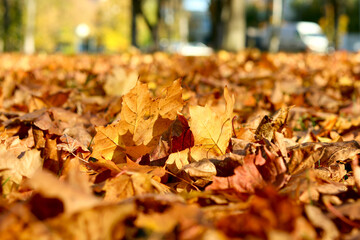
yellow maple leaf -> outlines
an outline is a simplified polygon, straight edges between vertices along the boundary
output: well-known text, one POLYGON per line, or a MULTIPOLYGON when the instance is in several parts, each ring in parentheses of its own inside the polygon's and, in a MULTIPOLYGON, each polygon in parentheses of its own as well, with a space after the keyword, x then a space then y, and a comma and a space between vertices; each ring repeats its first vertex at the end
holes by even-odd
POLYGON ((123 132, 129 131, 133 135, 133 139, 136 145, 142 144, 147 145, 152 139, 152 133, 154 124, 158 117, 159 113, 158 104, 158 100, 152 99, 149 92, 146 84, 138 83, 130 92, 123 97, 122 110, 120 114, 121 120, 119 124, 122 126, 123 132))
POLYGON ((116 162, 125 162, 125 144, 123 138, 120 134, 123 131, 121 125, 109 125, 105 127, 103 126, 96 127, 97 134, 95 136, 93 140, 93 149, 91 157, 95 158, 100 161, 114 160, 116 162))
POLYGON ((127 94, 123 97, 122 110, 120 115, 121 119, 119 124, 123 126, 124 132, 128 131, 132 134, 135 145, 147 145, 156 137, 160 136, 163 132, 167 130, 173 120, 175 120, 178 112, 182 109, 184 103, 182 99, 182 90, 180 80, 176 80, 172 85, 165 90, 165 96, 156 100, 152 98, 146 84, 139 83, 127 94))
POLYGON ((210 154, 218 155, 225 154, 227 148, 232 134, 232 128, 231 119, 233 110, 234 102, 234 97, 229 95, 228 89, 225 87, 224 94, 226 102, 226 107, 225 112, 215 112, 208 104, 204 107, 198 106, 191 106, 189 110, 191 118, 190 121, 190 128, 194 135, 194 140, 195 146, 199 146, 205 151, 210 154))
POLYGON ((94 138, 93 151, 91 156, 101 161, 115 161, 115 163, 125 162, 125 155, 129 155, 132 159, 136 159, 150 152, 156 145, 160 136, 169 128, 171 124, 176 118, 178 111, 181 111, 184 103, 182 99, 182 90, 180 80, 177 80, 169 87, 164 91, 165 95, 161 98, 156 99, 152 98, 146 84, 138 83, 130 92, 123 97, 122 108, 120 115, 121 119, 119 122, 103 127, 96 127, 97 133, 94 138))

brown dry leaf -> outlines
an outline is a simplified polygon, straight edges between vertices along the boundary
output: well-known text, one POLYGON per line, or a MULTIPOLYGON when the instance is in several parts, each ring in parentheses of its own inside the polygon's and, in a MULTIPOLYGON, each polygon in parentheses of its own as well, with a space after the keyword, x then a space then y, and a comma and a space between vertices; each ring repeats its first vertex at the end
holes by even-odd
POLYGON ((247 155, 244 159, 244 165, 234 168, 234 175, 229 177, 213 177, 213 183, 206 188, 208 190, 219 190, 223 189, 224 190, 229 189, 234 190, 238 192, 242 192, 247 193, 247 192, 254 193, 255 189, 264 187, 266 184, 263 178, 256 167, 255 162, 256 155, 247 155))
POLYGON ((242 238, 247 237, 257 239, 257 238, 266 239, 269 233, 274 230, 278 230, 290 233, 296 228, 296 219, 301 216, 301 211, 290 198, 280 195, 272 188, 266 188, 262 191, 258 191, 251 200, 249 208, 239 213, 231 213, 222 217, 216 221, 216 227, 225 233, 229 238, 242 238))
POLYGON ((75 153, 78 151, 84 153, 88 153, 90 152, 87 147, 77 140, 71 137, 66 134, 64 134, 58 139, 63 143, 58 143, 57 145, 57 149, 59 150, 66 151, 70 153, 75 153))
POLYGON ((50 108, 51 107, 60 107, 66 103, 68 99, 70 94, 71 94, 71 91, 60 91, 52 94, 46 93, 45 93, 43 97, 50 108))
POLYGON ((154 179, 158 181, 159 183, 161 180, 161 179, 166 173, 165 169, 162 167, 155 166, 143 165, 138 164, 127 158, 127 160, 126 164, 122 164, 121 169, 122 170, 124 170, 130 173, 142 173, 149 174, 153 177, 151 178, 154 179))
POLYGON ((2 176, 2 182, 1 182, 4 194, 8 194, 15 183, 18 185, 22 181, 23 177, 31 178, 43 165, 43 160, 40 156, 40 151, 36 150, 36 149, 24 151, 18 154, 10 150, 6 149, 4 145, 0 145, 0 176, 2 176))
POLYGON ((347 217, 351 220, 355 221, 359 221, 360 219, 360 200, 356 200, 358 201, 342 204, 344 205, 337 206, 336 209, 342 214, 347 217))
POLYGON ((225 154, 232 134, 232 126, 231 122, 234 103, 234 96, 230 97, 228 90, 225 87, 224 91, 224 95, 226 100, 226 108, 224 113, 220 113, 213 111, 209 105, 204 106, 206 107, 196 106, 190 106, 190 128, 194 136, 194 142, 195 146, 201 147, 206 154, 212 154, 216 156, 225 154))
POLYGON ((273 185, 279 188, 284 185, 288 178, 286 174, 286 167, 283 159, 276 156, 265 147, 260 148, 256 154, 250 154, 246 155, 243 161, 243 165, 239 166, 234 169, 233 175, 226 177, 217 177, 219 176, 213 178, 213 183, 206 188, 209 190, 233 190, 240 193, 254 193, 256 189, 262 188, 268 185, 274 184, 273 185))
POLYGON ((46 112, 40 116, 34 121, 34 125, 40 129, 43 130, 47 130, 50 134, 61 135, 61 130, 60 130, 58 125, 51 119, 48 112, 46 112))
POLYGON ((357 154, 357 156, 353 158, 352 164, 353 174, 355 182, 355 186, 357 187, 359 193, 360 189, 360 170, 359 161, 359 157, 357 154))
POLYGON ((216 167, 215 166, 211 161, 207 159, 202 159, 204 160, 197 161, 184 166, 182 170, 192 179, 195 185, 198 186, 203 187, 207 185, 213 178, 217 173, 216 167))
POLYGON ((309 169, 292 175, 290 180, 284 188, 280 192, 294 198, 298 198, 301 202, 310 203, 314 201, 318 201, 320 198, 320 194, 333 194, 335 195, 346 192, 349 188, 343 183, 335 182, 331 180, 331 173, 325 170, 319 171, 319 169, 309 169))
POLYGON ((158 139, 170 126, 172 122, 171 120, 175 120, 178 111, 182 109, 183 102, 181 96, 181 87, 179 79, 172 84, 166 91, 166 97, 159 99, 153 99, 150 95, 147 85, 139 83, 127 94, 123 98, 120 122, 103 127, 96 127, 97 133, 94 140, 92 157, 99 159, 112 160, 118 162, 124 162, 126 153, 134 159, 136 159, 152 151, 158 143, 158 139), (153 146, 147 146, 152 140, 153 146))
POLYGON ((324 232, 322 238, 322 239, 327 240, 333 240, 338 239, 340 235, 339 231, 336 227, 336 226, 318 207, 311 205, 306 205, 305 208, 306 215, 307 215, 311 223, 316 227, 321 228, 324 232))
POLYGON ((45 171, 37 171, 28 181, 29 186, 35 191, 39 193, 46 198, 53 199, 57 199, 63 202, 64 207, 64 211, 69 214, 72 214, 79 211, 101 205, 102 204, 101 200, 88 192, 83 190, 73 183, 66 182, 62 182, 49 172, 45 171))
POLYGON ((325 143, 305 143, 297 146, 291 147, 288 150, 291 155, 290 160, 288 164, 289 173, 295 174, 303 170, 314 166, 319 167, 328 167, 337 161, 344 161, 353 159, 356 155, 360 153, 360 146, 358 142, 354 141, 349 141, 347 142, 325 143))
POLYGON ((274 133, 278 131, 283 127, 287 120, 289 113, 289 112, 293 106, 289 106, 291 107, 282 107, 277 113, 276 112, 272 118, 266 115, 263 118, 257 128, 255 134, 255 138, 256 140, 260 140, 264 138, 270 141, 274 138, 274 133))
POLYGON ((260 140, 264 138, 271 142, 272 139, 274 134, 274 130, 272 124, 272 120, 269 116, 265 115, 262 119, 260 123, 255 132, 255 138, 256 140, 260 140))

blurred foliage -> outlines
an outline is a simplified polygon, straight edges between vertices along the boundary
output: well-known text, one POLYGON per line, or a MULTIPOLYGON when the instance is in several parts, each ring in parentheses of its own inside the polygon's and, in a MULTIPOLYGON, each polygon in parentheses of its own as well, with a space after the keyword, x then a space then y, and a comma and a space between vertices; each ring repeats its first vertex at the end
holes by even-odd
POLYGON ((246 20, 247 26, 257 27, 259 24, 259 14, 260 10, 255 6, 257 5, 251 4, 247 4, 246 11, 246 20))
POLYGON ((60 0, 46 1, 48 0, 37 0, 37 15, 36 22, 35 41, 36 49, 42 51, 53 51, 61 45, 67 46, 65 50, 69 52, 74 51, 74 46, 76 42, 75 29, 78 24, 84 23, 88 24, 93 29, 94 18, 96 7, 95 3, 87 0, 69 0, 66 5, 60 0))
POLYGON ((348 31, 351 32, 359 32, 360 30, 360 0, 347 0, 346 3, 346 14, 347 14, 349 19, 351 19, 351 21, 349 21, 348 27, 348 31))
MULTIPOLYGON (((36 50, 48 52, 59 51, 67 53, 75 53, 80 40, 75 33, 76 26, 83 23, 87 24, 91 29, 89 37, 95 50, 110 52, 121 52, 129 48, 131 44, 131 0, 67 0, 65 5, 63 0, 36 0, 35 46, 36 50)), ((347 32, 359 32, 360 26, 360 0, 349 0, 345 1, 331 0, 292 0, 290 5, 293 13, 292 21, 311 21, 320 23, 327 32, 327 35, 333 35, 329 29, 335 24, 335 17, 327 16, 325 6, 332 2, 337 2, 338 33, 343 34, 347 32)), ((173 41, 181 38, 179 33, 181 9, 177 5, 181 6, 181 1, 162 1, 162 7, 172 8, 174 17, 171 23, 157 19, 158 0, 142 0, 141 7, 143 14, 136 17, 137 29, 137 41, 140 47, 147 48, 154 44, 150 29, 144 18, 145 17, 151 25, 160 25, 158 32, 160 38, 168 38, 173 41)), ((26 0, 2 0, 0 4, 0 50, 9 51, 21 51, 24 37, 26 14, 26 0)), ((246 21, 248 27, 258 27, 263 23, 268 23, 271 10, 271 1, 248 1, 246 9, 246 21)), ((210 6, 210 13, 219 15, 217 21, 223 21, 223 12, 217 7, 227 2, 212 0, 210 6)), ((217 27, 225 28, 225 22, 221 22, 217 27)), ((215 38, 214 33, 211 38, 215 38)))
POLYGON ((109 0, 101 4, 99 11, 97 12, 96 25, 97 29, 96 34, 100 44, 103 44, 110 51, 115 51, 122 50, 130 46, 130 31, 131 5, 130 1, 125 1, 109 0))
MULTIPOLYGON (((125 50, 129 48, 130 44, 131 0, 125 0, 120 1, 114 0, 100 1, 78 0, 68 0, 65 5, 63 0, 36 0, 35 47, 37 51, 53 52, 57 50, 67 53, 75 53, 80 39, 75 35, 75 30, 78 25, 84 23, 90 27, 90 33, 89 38, 96 49, 100 50, 105 49, 110 52, 117 52, 125 50)), ((1 2, 0 11, 0 18, 2 42, 0 48, 6 51, 20 51, 22 48, 24 33, 26 7, 25 0, 5 0, 1 2)), ((151 41, 150 33, 146 24, 141 17, 138 17, 138 40, 141 45, 148 45, 151 41)), ((142 5, 144 13, 151 23, 156 22, 156 11, 157 5, 155 0, 145 0, 142 5)))
MULTIPOLYGON (((294 18, 291 20, 300 21, 298 20, 304 21, 321 22, 326 15, 325 10, 325 6, 328 1, 322 0, 294 0, 291 5, 294 13, 294 18)), ((345 1, 338 1, 337 11, 339 12, 339 20, 342 24, 345 18, 352 20, 346 22, 347 26, 340 26, 343 31, 354 32, 359 32, 360 27, 359 23, 360 7, 360 0, 349 0, 345 1)))
POLYGON ((22 12, 23 0, 3 0, 1 6, 1 26, 2 26, 1 30, 2 40, 1 44, 3 49, 7 51, 16 51, 20 50, 22 42, 23 35, 22 22, 22 12))
POLYGON ((294 20, 308 21, 315 22, 319 22, 320 18, 325 15, 324 11, 323 6, 323 0, 311 0, 313 1, 306 0, 308 1, 300 0, 294 0, 291 5, 292 8, 294 13, 294 20))

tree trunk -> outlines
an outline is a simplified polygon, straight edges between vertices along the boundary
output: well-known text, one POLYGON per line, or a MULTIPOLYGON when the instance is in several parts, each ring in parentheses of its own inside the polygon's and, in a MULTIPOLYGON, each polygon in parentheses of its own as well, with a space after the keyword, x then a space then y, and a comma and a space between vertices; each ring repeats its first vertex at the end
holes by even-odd
POLYGON ((139 10, 141 7, 141 1, 137 0, 132 0, 132 6, 131 23, 131 42, 132 46, 137 47, 138 47, 137 40, 137 28, 136 19, 138 12, 139 14, 139 10))
POLYGON ((136 30, 137 32, 136 21, 136 17, 138 14, 142 16, 144 20, 150 31, 152 39, 154 43, 154 50, 158 50, 159 48, 159 27, 161 8, 161 0, 157 0, 157 4, 158 6, 156 11, 157 21, 155 24, 151 24, 149 20, 145 15, 143 12, 142 7, 142 1, 140 0, 133 0, 132 3, 132 35, 132 45, 136 47, 138 47, 138 45, 136 39, 137 35, 136 30))
POLYGON ((36 7, 36 0, 27 0, 26 5, 27 14, 26 21, 25 39, 24 42, 24 52, 27 54, 33 54, 35 51, 34 33, 35 27, 36 7))
POLYGON ((212 24, 212 33, 211 31, 212 37, 212 47, 215 49, 220 49, 222 45, 223 30, 224 26, 223 20, 221 15, 222 15, 224 1, 222 0, 212 0, 211 2, 210 9, 212 24))
POLYGON ((225 37, 225 45, 224 47, 228 50, 233 51, 237 51, 245 49, 246 31, 246 23, 245 0, 231 0, 229 7, 229 20, 227 24, 227 29, 225 37))
POLYGON ((273 0, 273 7, 272 24, 271 35, 269 49, 270 52, 277 52, 279 51, 280 43, 281 25, 282 21, 283 9, 283 0, 273 0))

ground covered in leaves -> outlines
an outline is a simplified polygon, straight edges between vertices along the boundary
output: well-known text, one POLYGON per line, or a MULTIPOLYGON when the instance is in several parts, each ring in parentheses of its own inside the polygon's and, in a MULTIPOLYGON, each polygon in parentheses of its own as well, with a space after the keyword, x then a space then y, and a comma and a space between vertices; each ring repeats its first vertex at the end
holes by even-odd
POLYGON ((327 56, 311 54, 262 54, 254 49, 236 54, 221 51, 210 57, 185 57, 160 53, 149 55, 134 53, 111 56, 77 56, 47 55, 27 56, 12 54, 0 56, 1 93, 0 98, 0 239, 301 239, 360 239, 360 165, 360 54, 337 52, 327 56))

